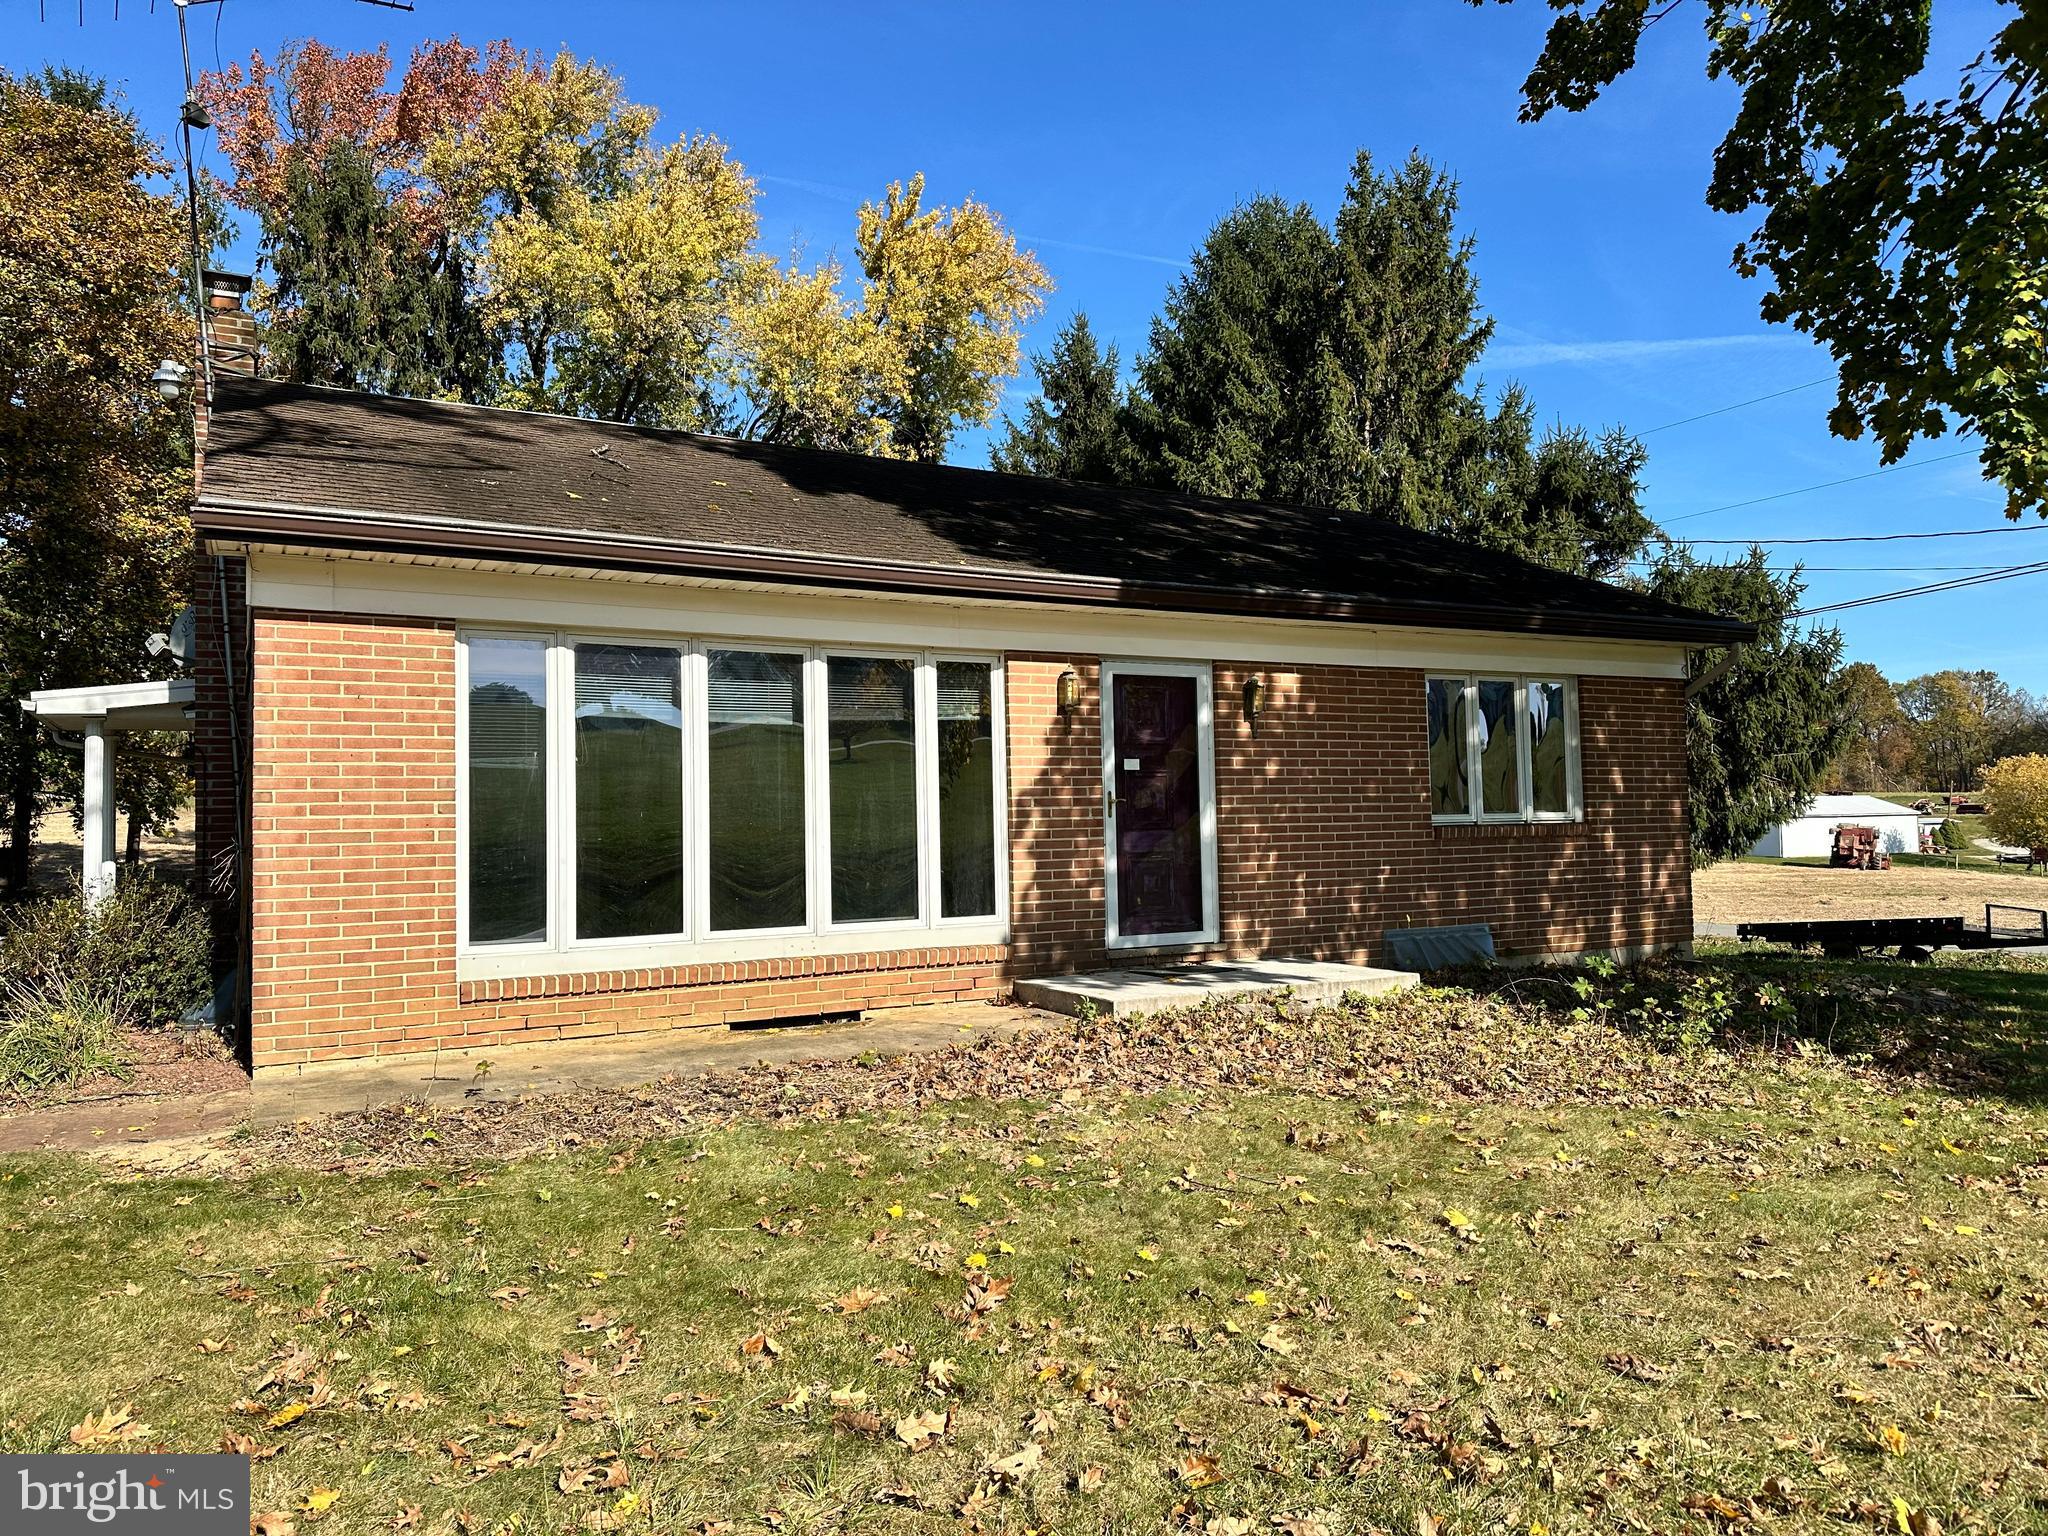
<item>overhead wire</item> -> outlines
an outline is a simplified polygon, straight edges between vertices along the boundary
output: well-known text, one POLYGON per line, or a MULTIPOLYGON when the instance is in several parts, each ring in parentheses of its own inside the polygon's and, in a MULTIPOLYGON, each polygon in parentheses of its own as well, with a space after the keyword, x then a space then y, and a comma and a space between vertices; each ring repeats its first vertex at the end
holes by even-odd
POLYGON ((2048 520, 2035 523, 2016 523, 2001 527, 1954 530, 1916 531, 1879 534, 1826 536, 1687 538, 1681 542, 1689 544, 1723 546, 1780 546, 1920 540, 2033 532, 2048 529, 2048 520))
POLYGON ((1996 570, 1992 573, 1921 585, 1803 609, 1796 612, 1793 617, 1809 617, 2011 580, 2030 575, 2048 574, 2048 560, 1996 570))
POLYGON ((1647 429, 1636 435, 1643 437, 1670 430, 1758 404, 1792 395, 1832 381, 1836 375, 1831 375, 1713 409, 1647 429))
POLYGON ((1898 472, 1906 469, 1932 465, 1975 454, 1976 449, 1965 449, 1933 458, 1889 465, 1876 470, 1715 507, 1663 520, 1667 523, 1687 521, 1722 512, 1768 503, 1898 472))

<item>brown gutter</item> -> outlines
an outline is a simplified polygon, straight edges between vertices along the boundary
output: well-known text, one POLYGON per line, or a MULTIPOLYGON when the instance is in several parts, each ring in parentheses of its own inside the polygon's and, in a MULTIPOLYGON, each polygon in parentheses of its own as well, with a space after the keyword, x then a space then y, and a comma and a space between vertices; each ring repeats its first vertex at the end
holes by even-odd
POLYGON ((1327 594, 1273 592, 1060 575, 946 568, 715 546, 632 542, 598 537, 385 519, 221 498, 204 501, 194 510, 193 523, 202 536, 328 550, 546 562, 580 568, 725 579, 768 580, 845 590, 898 592, 923 596, 960 596, 1257 617, 1653 641, 1692 645, 1726 645, 1754 638, 1755 627, 1732 619, 1521 613, 1476 605, 1379 602, 1327 594))

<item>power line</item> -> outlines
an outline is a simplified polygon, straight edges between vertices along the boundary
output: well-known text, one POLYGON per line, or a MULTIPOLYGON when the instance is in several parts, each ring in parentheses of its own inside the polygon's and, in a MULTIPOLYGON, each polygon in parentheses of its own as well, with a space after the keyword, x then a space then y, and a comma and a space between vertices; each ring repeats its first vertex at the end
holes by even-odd
POLYGON ((1941 463, 1977 453, 1976 449, 1964 449, 1953 453, 1907 463, 1894 464, 1865 473, 1707 509, 1663 521, 1670 523, 1691 520, 1721 512, 1763 504, 1856 482, 1906 469, 1941 463))
POLYGON ((1988 574, 1923 585, 1810 608, 1798 611, 1793 617, 1808 617, 1999 582, 2029 575, 2048 573, 2048 561, 2000 569, 1988 574))
POLYGON ((1721 538, 1693 538, 1675 542, 1698 545, 1731 546, 1781 546, 1918 540, 2020 533, 2048 530, 2048 520, 2029 524, 2012 524, 2003 527, 1864 535, 1834 536, 1721 538))
MULTIPOLYGON (((1766 568, 1777 573, 1805 572, 1809 574, 1832 573, 1870 573, 1915 574, 1946 572, 1985 572, 2003 570, 2009 567, 1993 565, 1921 565, 1917 566, 1853 565, 1824 566, 1796 565, 1785 566, 1771 565, 1766 568)), ((1655 566, 1655 558, 1640 557, 1629 562, 1633 565, 1655 566)))
POLYGON ((1730 404, 1647 429, 1637 436, 1646 436, 1673 429, 1758 404, 1801 392, 1833 381, 1836 376, 1832 374, 1806 383, 1730 404))

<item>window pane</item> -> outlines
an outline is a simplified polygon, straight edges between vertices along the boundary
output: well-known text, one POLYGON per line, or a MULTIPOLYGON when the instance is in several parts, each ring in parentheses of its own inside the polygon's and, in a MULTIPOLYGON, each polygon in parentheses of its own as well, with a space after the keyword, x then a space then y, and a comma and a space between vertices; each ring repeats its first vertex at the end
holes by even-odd
POLYGON ((1459 679, 1431 679, 1428 684, 1429 752, 1432 815, 1440 816, 1467 815, 1471 809, 1466 748, 1468 737, 1464 682, 1459 679))
POLYGON ((990 666, 982 663, 941 662, 937 668, 937 737, 939 816, 940 910, 943 917, 995 916, 996 882, 994 739, 990 666))
POLYGON ((1517 736, 1516 683, 1511 680, 1481 679, 1477 685, 1480 740, 1481 809, 1483 814, 1519 814, 1521 809, 1517 736))
POLYGON ((1534 812, 1558 814, 1569 812, 1568 737, 1564 683, 1533 681, 1528 684, 1534 812))
POLYGON ((918 849, 913 664, 907 661, 835 657, 828 660, 828 735, 832 916, 837 923, 917 918, 918 849))
POLYGON ((707 789, 711 928, 720 931, 802 927, 807 923, 803 656, 713 649, 707 655, 707 789))
POLYGON ((576 926, 579 939, 676 934, 684 928, 680 654, 669 648, 585 643, 575 647, 576 877, 576 926))
POLYGON ((547 938, 547 864, 546 641, 475 639, 468 641, 467 774, 469 941, 474 944, 537 942, 547 938))

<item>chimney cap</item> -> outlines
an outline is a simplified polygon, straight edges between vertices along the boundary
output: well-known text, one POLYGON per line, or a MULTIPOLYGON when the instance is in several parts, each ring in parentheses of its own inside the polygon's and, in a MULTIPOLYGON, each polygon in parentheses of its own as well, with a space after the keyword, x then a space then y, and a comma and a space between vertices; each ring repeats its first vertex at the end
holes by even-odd
POLYGON ((230 272, 216 269, 207 269, 202 272, 202 279, 205 290, 210 294, 222 294, 238 296, 247 294, 252 288, 253 280, 250 275, 230 272))

